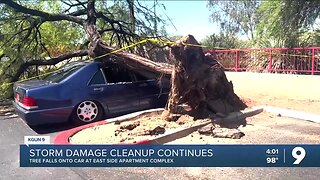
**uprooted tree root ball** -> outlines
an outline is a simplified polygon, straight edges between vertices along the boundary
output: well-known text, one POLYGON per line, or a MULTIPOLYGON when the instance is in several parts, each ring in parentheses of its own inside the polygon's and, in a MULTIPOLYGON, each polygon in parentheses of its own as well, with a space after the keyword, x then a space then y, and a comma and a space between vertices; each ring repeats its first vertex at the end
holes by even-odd
POLYGON ((171 47, 171 54, 174 65, 171 77, 171 89, 166 109, 161 116, 168 121, 177 120, 174 115, 178 113, 178 105, 184 103, 190 106, 193 112, 193 116, 202 118, 205 117, 210 117, 210 114, 214 114, 218 113, 225 114, 236 111, 242 110, 247 107, 234 92, 232 82, 228 82, 222 66, 210 55, 205 55, 199 44, 191 34, 182 38, 171 47))

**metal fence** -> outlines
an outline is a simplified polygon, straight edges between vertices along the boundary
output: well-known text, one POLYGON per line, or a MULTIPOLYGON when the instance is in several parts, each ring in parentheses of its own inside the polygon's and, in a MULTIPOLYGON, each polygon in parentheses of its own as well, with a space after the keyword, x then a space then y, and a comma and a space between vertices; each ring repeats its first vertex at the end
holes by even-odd
POLYGON ((223 65, 226 70, 233 71, 246 71, 278 73, 310 74, 320 74, 320 47, 306 47, 302 48, 276 48, 242 49, 220 50, 209 50, 206 52, 214 55, 217 60, 223 65))

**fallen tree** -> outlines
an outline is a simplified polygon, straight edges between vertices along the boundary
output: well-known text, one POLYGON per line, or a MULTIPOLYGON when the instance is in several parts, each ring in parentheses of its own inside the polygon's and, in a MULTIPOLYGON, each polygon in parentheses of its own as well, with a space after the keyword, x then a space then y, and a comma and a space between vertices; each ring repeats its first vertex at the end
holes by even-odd
POLYGON ((223 114, 244 109, 246 106, 234 92, 232 82, 228 81, 223 69, 218 62, 211 57, 204 54, 198 43, 193 36, 189 35, 181 39, 175 44, 171 46, 171 64, 163 63, 158 63, 138 55, 126 52, 118 52, 112 53, 115 49, 109 46, 104 42, 96 24, 97 18, 103 15, 99 12, 96 12, 95 4, 95 0, 88 0, 85 12, 80 13, 86 13, 87 19, 71 14, 51 14, 37 10, 32 9, 23 6, 13 1, 4 1, 5 4, 19 12, 38 17, 43 20, 50 21, 54 21, 65 20, 83 26, 89 40, 88 49, 85 53, 98 61, 105 61, 112 64, 116 63, 123 66, 128 67, 137 72, 149 76, 153 76, 156 74, 165 74, 169 79, 171 74, 171 89, 166 110, 163 114, 166 120, 172 120, 178 112, 178 105, 185 104, 189 106, 192 110, 193 115, 197 117, 204 116, 206 117, 218 113, 223 114))
MULTIPOLYGON (((199 44, 191 34, 177 41, 175 45, 171 46, 171 60, 173 65, 164 63, 157 63, 137 55, 126 52, 119 52, 112 55, 115 56, 120 57, 116 63, 129 67, 139 73, 146 75, 146 70, 150 73, 171 75, 171 89, 166 110, 163 114, 163 117, 167 120, 176 120, 176 114, 179 113, 178 109, 179 104, 185 104, 191 107, 193 116, 200 117, 207 117, 211 114, 219 113, 223 115, 232 112, 241 110, 247 107, 234 92, 232 82, 228 81, 222 66, 210 55, 205 55, 199 44)), ((101 54, 114 51, 114 49, 105 45, 101 42, 97 42, 95 47, 93 48, 94 54, 101 54)))
MULTIPOLYGON (((166 110, 163 114, 163 117, 167 120, 174 120, 174 114, 178 113, 178 105, 184 103, 190 106, 193 111, 193 115, 201 117, 208 116, 212 113, 220 113, 224 114, 235 111, 238 111, 247 107, 234 92, 232 82, 228 81, 223 69, 217 61, 210 56, 205 56, 203 51, 193 36, 189 35, 179 40, 175 45, 171 46, 171 52, 173 67, 167 64, 156 63, 140 56, 124 52, 113 54, 123 58, 122 64, 132 67, 138 72, 146 70, 157 73, 171 74, 171 89, 166 110)), ((95 23, 95 10, 93 1, 89 1, 88 6, 88 20, 85 25, 87 33, 89 37, 91 45, 90 50, 92 56, 97 57, 113 51, 113 49, 105 45, 101 39, 101 37, 97 30, 95 23)))

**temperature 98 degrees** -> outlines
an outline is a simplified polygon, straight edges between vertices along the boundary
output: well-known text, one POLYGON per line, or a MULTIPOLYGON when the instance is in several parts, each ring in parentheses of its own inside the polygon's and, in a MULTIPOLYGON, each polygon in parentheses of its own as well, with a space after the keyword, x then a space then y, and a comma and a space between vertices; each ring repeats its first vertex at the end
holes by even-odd
POLYGON ((266 152, 266 163, 269 164, 274 164, 278 162, 279 158, 278 155, 279 157, 279 149, 275 148, 271 148, 273 149, 267 149, 266 152))
POLYGON ((295 158, 295 162, 294 160, 293 164, 297 165, 301 163, 301 161, 305 158, 306 154, 306 152, 304 148, 300 147, 295 147, 292 151, 292 157, 295 158))

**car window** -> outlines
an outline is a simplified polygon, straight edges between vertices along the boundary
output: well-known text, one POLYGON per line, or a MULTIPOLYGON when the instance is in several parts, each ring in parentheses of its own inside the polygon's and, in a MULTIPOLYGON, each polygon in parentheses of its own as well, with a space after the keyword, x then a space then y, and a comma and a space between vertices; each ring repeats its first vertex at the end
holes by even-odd
POLYGON ((89 84, 90 85, 100 84, 104 84, 106 83, 102 73, 101 70, 98 70, 92 78, 89 84))
POLYGON ((83 64, 79 64, 71 66, 66 66, 54 73, 50 75, 45 78, 43 79, 52 83, 58 83, 70 76, 72 74, 79 69, 85 65, 83 64))
POLYGON ((154 80, 154 78, 149 78, 138 73, 134 72, 132 72, 133 76, 135 77, 135 81, 141 81, 154 80))
POLYGON ((108 83, 120 83, 129 82, 133 82, 134 80, 130 71, 124 68, 115 66, 111 66, 113 67, 108 67, 103 69, 103 71, 105 75, 107 82, 108 83))

